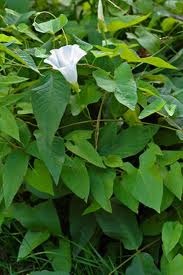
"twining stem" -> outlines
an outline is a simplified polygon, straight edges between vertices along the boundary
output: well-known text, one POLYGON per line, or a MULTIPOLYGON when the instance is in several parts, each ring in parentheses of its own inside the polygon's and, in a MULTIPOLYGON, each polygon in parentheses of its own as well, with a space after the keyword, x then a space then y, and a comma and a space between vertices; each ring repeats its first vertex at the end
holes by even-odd
POLYGON ((99 110, 97 118, 96 126, 95 135, 95 148, 97 151, 98 144, 99 132, 100 128, 100 124, 102 112, 102 110, 106 96, 106 92, 103 96, 101 104, 99 110))

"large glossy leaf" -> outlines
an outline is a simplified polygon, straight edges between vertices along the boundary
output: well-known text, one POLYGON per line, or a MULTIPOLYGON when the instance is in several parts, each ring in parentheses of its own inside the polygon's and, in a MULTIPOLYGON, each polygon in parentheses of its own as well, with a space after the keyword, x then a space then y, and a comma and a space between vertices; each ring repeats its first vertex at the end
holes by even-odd
POLYGON ((86 202, 89 194, 90 186, 89 178, 87 170, 85 166, 85 162, 81 159, 76 157, 73 159, 67 157, 62 170, 61 177, 66 186, 74 193, 79 197, 85 200, 86 202))
POLYGON ((29 230, 25 235, 23 240, 19 248, 18 256, 18 260, 20 260, 26 257, 37 247, 49 238, 50 234, 47 232, 34 232, 29 230))
POLYGON ((142 252, 144 253, 139 253, 133 260, 131 264, 127 269, 125 275, 161 275, 160 271, 158 269, 154 263, 153 258, 149 254, 142 252))
POLYGON ((137 223, 136 219, 135 214, 127 208, 122 206, 117 205, 113 205, 112 210, 113 208, 112 214, 108 213, 103 210, 100 210, 96 215, 98 224, 106 235, 112 238, 116 239, 121 240, 125 248, 129 250, 137 249, 141 244, 142 240, 142 235, 137 223))
POLYGON ((9 154, 6 160, 3 172, 3 191, 5 203, 6 207, 10 206, 14 197, 18 191, 23 181, 23 179, 26 173, 28 165, 29 156, 23 152, 19 150, 16 150, 9 154))
POLYGON ((43 134, 43 136, 47 139, 49 143, 52 143, 54 135, 59 126, 60 121, 64 113, 66 107, 69 101, 70 89, 68 85, 60 73, 56 72, 50 72, 49 74, 42 76, 41 80, 37 87, 33 89, 32 94, 32 100, 33 110, 40 129, 43 134))

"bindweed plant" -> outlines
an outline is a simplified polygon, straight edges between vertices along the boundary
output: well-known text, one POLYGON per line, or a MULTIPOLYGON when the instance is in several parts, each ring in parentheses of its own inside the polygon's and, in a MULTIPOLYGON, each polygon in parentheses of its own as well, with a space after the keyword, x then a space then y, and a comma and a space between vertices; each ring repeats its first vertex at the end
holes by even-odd
POLYGON ((0 274, 61 275, 100 274, 149 275, 183 275, 183 236, 182 203, 183 181, 182 169, 183 149, 183 87, 182 15, 183 5, 182 1, 156 0, 140 1, 127 0, 119 1, 108 0, 68 1, 1 1, 0 68, 0 221, 1 228, 0 265, 0 274))

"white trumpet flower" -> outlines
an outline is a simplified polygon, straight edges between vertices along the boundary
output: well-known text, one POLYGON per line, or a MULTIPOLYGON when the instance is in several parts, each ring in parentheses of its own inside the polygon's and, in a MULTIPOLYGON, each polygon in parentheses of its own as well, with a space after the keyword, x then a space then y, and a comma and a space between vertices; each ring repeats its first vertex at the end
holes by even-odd
POLYGON ((81 58, 87 54, 86 52, 79 47, 79 45, 76 44, 72 45, 67 45, 60 48, 51 50, 51 55, 43 61, 46 63, 51 65, 53 69, 60 71, 61 73, 68 82, 74 86, 77 86, 77 68, 76 66, 78 62, 81 58))

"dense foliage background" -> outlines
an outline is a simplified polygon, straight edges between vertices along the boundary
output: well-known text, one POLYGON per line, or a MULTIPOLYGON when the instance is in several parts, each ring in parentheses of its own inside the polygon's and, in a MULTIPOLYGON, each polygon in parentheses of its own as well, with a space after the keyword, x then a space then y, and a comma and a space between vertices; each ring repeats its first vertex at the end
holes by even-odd
POLYGON ((63 275, 73 274, 118 275, 183 275, 183 210, 182 206, 183 178, 182 172, 183 114, 183 4, 182 0, 83 0, 6 0, 0 0, 1 15, 0 22, 0 171, 0 274, 63 275), (75 92, 59 72, 43 62, 51 50, 67 44, 77 44, 88 53, 77 65, 80 92, 75 92))

